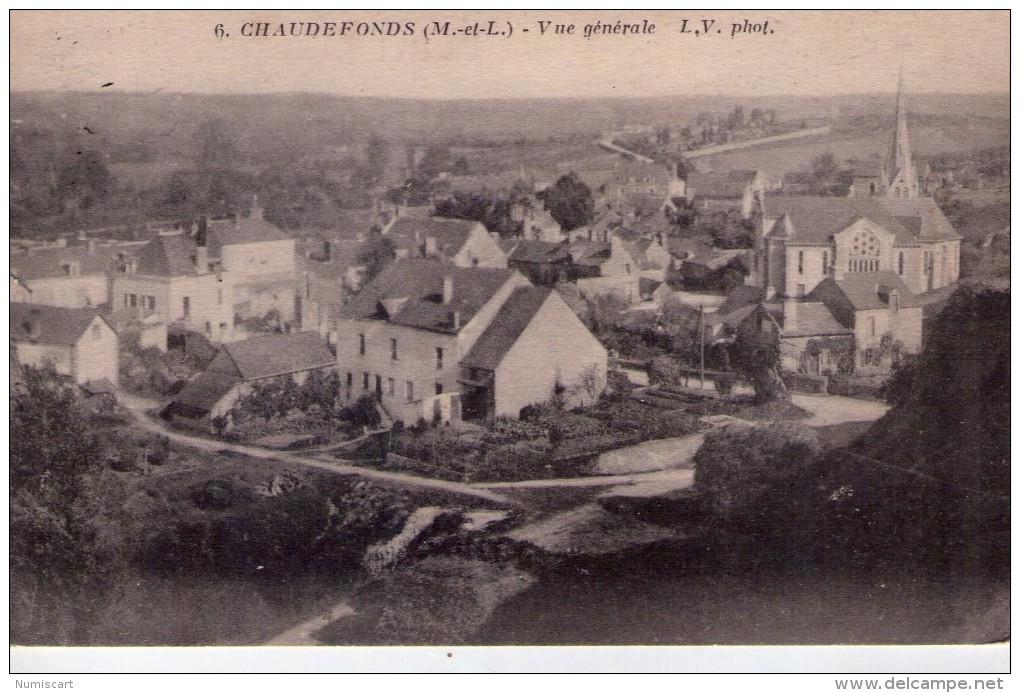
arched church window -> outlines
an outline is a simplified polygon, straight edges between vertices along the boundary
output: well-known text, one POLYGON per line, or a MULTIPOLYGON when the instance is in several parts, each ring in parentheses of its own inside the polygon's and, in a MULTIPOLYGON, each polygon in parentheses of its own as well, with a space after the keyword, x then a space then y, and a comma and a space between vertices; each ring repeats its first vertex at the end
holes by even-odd
POLYGON ((901 277, 904 272, 904 254, 901 250, 898 255, 898 273, 901 277))
POLYGON ((828 274, 829 258, 828 251, 823 251, 822 260, 822 272, 823 276, 828 274))
POLYGON ((804 266, 804 251, 798 251, 798 274, 803 274, 804 266))
POLYGON ((869 230, 865 229, 857 232, 853 237, 850 245, 849 268, 850 272, 873 272, 879 270, 880 260, 880 245, 877 237, 869 230))

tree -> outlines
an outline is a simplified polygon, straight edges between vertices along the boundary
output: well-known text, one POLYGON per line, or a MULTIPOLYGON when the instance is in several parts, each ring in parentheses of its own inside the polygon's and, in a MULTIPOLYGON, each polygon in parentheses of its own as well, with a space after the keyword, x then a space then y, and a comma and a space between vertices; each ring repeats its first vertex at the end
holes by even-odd
POLYGON ((780 375, 780 354, 778 331, 768 328, 771 324, 763 308, 759 307, 757 313, 748 318, 738 327, 736 338, 729 350, 729 359, 734 369, 749 381, 754 389, 756 400, 762 402, 777 399, 787 399, 788 393, 780 375))
POLYGON ((367 171, 370 175, 372 182, 379 180, 383 175, 391 157, 391 149, 389 144, 384 138, 377 136, 373 136, 366 146, 366 155, 367 171))
POLYGON ((396 257, 395 246, 392 239, 379 233, 375 233, 369 237, 359 249, 356 256, 358 264, 365 267, 364 281, 367 282, 373 279, 396 257))
POLYGON ((114 523, 103 523, 104 516, 119 506, 121 500, 112 486, 106 489, 102 465, 107 450, 94 432, 74 393, 64 385, 52 369, 25 368, 26 395, 11 400, 10 439, 10 497, 11 639, 20 644, 86 644, 88 623, 107 596, 111 578, 120 565, 119 551, 111 541, 114 523))
POLYGON ((558 179, 554 185, 536 195, 545 203, 545 207, 556 222, 567 232, 591 223, 594 215, 594 199, 591 189, 573 171, 558 179))
POLYGON ((449 147, 438 145, 432 145, 427 148, 417 166, 417 173, 428 179, 433 178, 441 173, 450 171, 453 165, 453 159, 449 147))

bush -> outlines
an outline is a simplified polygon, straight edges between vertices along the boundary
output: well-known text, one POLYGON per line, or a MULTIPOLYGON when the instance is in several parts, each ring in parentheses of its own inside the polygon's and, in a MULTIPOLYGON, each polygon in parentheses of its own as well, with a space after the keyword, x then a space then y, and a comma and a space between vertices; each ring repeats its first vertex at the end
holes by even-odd
POLYGON ((787 526, 791 518, 797 515, 794 507, 799 497, 795 489, 810 478, 809 468, 819 455, 821 447, 814 431, 801 425, 781 423, 753 426, 728 426, 708 432, 704 443, 694 456, 695 470, 695 489, 705 497, 709 508, 717 519, 746 531, 768 535, 787 526))
POLYGON ((722 374, 716 375, 714 383, 716 392, 723 396, 727 396, 731 394, 736 382, 735 374, 727 373, 722 374))

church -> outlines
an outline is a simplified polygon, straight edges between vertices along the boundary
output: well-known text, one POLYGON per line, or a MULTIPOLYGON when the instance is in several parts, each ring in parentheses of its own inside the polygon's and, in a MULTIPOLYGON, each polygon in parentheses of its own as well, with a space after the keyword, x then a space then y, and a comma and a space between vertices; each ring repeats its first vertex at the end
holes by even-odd
POLYGON ((901 81, 897 102, 896 122, 889 151, 877 180, 868 185, 867 194, 844 197, 758 195, 755 216, 755 240, 747 283, 762 290, 771 317, 780 334, 784 369, 811 375, 830 375, 833 362, 825 353, 834 338, 850 341, 854 353, 853 370, 858 376, 887 374, 902 353, 916 353, 921 349, 924 294, 953 285, 959 279, 961 238, 931 197, 922 196, 909 142, 901 81))

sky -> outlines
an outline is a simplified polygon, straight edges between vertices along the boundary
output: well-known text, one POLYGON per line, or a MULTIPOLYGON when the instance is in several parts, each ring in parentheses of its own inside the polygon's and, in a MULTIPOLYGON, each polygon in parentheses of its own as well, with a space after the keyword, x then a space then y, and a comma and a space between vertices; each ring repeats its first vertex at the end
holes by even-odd
POLYGON ((12 11, 10 89, 150 92, 251 93, 299 91, 361 96, 432 98, 649 97, 679 95, 825 95, 894 91, 901 66, 910 92, 1009 92, 1009 13, 1005 11, 624 11, 297 11, 90 11, 12 11), (248 22, 269 22, 272 30, 282 22, 334 23, 350 22, 352 32, 363 22, 415 24, 409 36, 242 37, 248 22), (583 36, 585 26, 596 23, 656 24, 654 34, 583 36), (481 24, 513 36, 423 36, 424 27, 449 20, 451 30, 481 24), (690 32, 713 20, 709 34, 681 33, 684 18, 690 32), (554 34, 555 24, 574 25, 573 33, 554 34), (733 24, 765 29, 733 34, 733 24), (216 25, 228 35, 218 39, 216 25))

